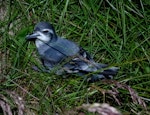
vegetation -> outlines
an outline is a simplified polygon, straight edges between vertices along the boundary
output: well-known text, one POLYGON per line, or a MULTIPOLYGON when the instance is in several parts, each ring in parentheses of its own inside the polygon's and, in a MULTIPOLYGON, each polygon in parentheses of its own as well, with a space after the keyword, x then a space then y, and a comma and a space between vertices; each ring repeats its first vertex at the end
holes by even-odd
MULTIPOLYGON (((89 105, 85 107, 83 104, 92 104, 99 103, 98 108, 101 108, 100 104, 106 103, 112 106, 118 110, 123 114, 132 114, 145 115, 150 113, 150 49, 150 0, 78 0, 80 1, 72 0, 5 0, 0 2, 0 57, 0 75, 0 114, 7 113, 8 115, 15 114, 42 114, 46 115, 55 114, 88 114, 94 114, 89 109, 89 105), (58 35, 76 42, 89 52, 97 62, 108 63, 111 65, 120 67, 119 73, 115 76, 113 80, 104 80, 90 84, 84 81, 83 77, 72 75, 57 76, 53 73, 41 73, 33 70, 31 66, 35 65, 40 67, 41 63, 39 62, 34 43, 26 42, 25 37, 28 34, 32 32, 35 24, 40 21, 47 21, 52 23, 55 28, 58 35)), ((93 111, 103 115, 102 112, 98 112, 95 108, 93 111)))

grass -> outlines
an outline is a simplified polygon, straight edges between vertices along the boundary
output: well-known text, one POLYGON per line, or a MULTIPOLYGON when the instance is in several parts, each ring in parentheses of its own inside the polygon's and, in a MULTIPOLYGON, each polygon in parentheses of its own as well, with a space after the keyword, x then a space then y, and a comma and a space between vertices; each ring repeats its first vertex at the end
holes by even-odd
MULTIPOLYGON (((0 74, 1 72, 0 101, 4 101, 8 103, 14 115, 17 107, 21 111, 17 106, 17 101, 13 97, 21 97, 24 101, 19 101, 26 109, 22 108, 26 114, 57 114, 55 113, 64 114, 69 114, 69 112, 73 113, 77 111, 86 114, 92 114, 86 110, 77 110, 78 107, 84 108, 81 104, 91 103, 89 104, 98 103, 107 103, 116 108, 124 114, 149 114, 150 104, 150 49, 149 51, 150 43, 150 2, 143 0, 135 1, 113 0, 81 0, 77 1, 73 0, 67 0, 61 1, 57 0, 53 1, 44 0, 40 1, 28 0, 17 0, 11 1, 5 0, 0 3, 0 10, 1 14, 0 29, 1 36, 0 37, 0 53, 1 59, 0 63, 1 67, 0 74), (108 63, 111 65, 120 67, 120 71, 115 77, 113 82, 102 81, 90 84, 84 82, 82 78, 78 76, 70 75, 58 76, 53 74, 41 73, 32 70, 32 65, 40 65, 34 44, 26 41, 25 36, 33 31, 34 24, 40 21, 47 21, 52 23, 55 28, 58 35, 76 42, 89 52, 97 62, 108 63), (143 108, 143 104, 137 101, 132 100, 140 99, 147 104, 143 108), (115 100, 115 96, 119 101, 115 100), (130 90, 132 93, 130 96, 130 90), (117 93, 116 95, 112 93, 117 93)), ((0 108, 1 115, 3 113, 0 108)))

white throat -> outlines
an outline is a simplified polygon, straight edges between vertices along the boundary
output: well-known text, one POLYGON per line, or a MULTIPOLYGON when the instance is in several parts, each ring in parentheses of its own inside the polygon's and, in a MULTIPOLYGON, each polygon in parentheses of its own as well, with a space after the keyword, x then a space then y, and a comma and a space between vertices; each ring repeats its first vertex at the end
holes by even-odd
POLYGON ((48 50, 50 46, 42 41, 38 39, 37 38, 35 42, 36 48, 37 48, 40 55, 44 55, 45 51, 47 51, 48 50))
POLYGON ((36 39, 35 42, 37 48, 38 48, 42 47, 45 43, 42 41, 38 39, 36 39))
POLYGON ((45 43, 49 42, 51 38, 50 38, 42 33, 40 32, 36 32, 40 35, 36 37, 38 38, 35 40, 36 47, 38 48, 45 44, 45 43))

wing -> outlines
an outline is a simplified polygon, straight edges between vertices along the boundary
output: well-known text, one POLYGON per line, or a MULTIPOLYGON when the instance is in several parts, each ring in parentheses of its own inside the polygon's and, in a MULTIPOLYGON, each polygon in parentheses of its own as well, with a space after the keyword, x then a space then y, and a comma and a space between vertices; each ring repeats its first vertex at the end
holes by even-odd
POLYGON ((109 69, 107 64, 96 63, 93 59, 90 54, 87 53, 84 49, 80 47, 80 51, 76 55, 72 57, 72 59, 66 63, 63 67, 64 71, 68 73, 78 73, 80 75, 84 75, 90 73, 94 72, 93 73, 92 75, 91 73, 91 78, 87 80, 90 82, 93 82, 98 81, 98 80, 107 78, 112 79, 113 76, 117 73, 119 68, 115 67, 110 67, 109 69))
POLYGON ((53 43, 48 44, 54 49, 58 51, 64 55, 67 56, 71 56, 76 55, 79 51, 80 50, 78 46, 78 45, 71 41, 63 38, 58 37, 57 41, 53 43))
POLYGON ((75 55, 71 57, 68 57, 72 59, 67 59, 70 61, 65 61, 68 63, 65 63, 63 69, 64 67, 65 71, 67 71, 67 73, 81 73, 79 72, 83 73, 87 73, 95 71, 97 71, 97 68, 95 64, 96 64, 90 54, 85 51, 81 46, 79 52, 75 55))

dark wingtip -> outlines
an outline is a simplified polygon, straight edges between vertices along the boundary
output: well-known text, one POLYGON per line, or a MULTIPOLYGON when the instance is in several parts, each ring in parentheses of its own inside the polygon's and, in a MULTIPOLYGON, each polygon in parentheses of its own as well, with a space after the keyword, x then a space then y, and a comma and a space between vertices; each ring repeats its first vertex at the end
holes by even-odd
POLYGON ((90 83, 91 83, 99 81, 103 79, 113 79, 113 78, 118 72, 120 68, 118 67, 112 67, 110 68, 109 68, 100 73, 92 75, 91 77, 86 80, 90 83))

